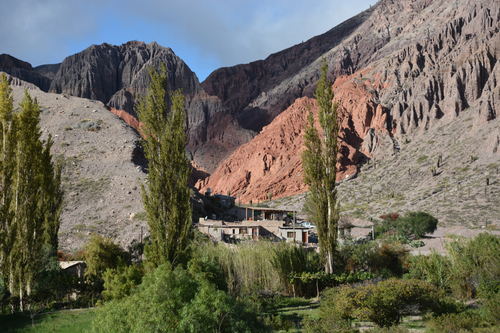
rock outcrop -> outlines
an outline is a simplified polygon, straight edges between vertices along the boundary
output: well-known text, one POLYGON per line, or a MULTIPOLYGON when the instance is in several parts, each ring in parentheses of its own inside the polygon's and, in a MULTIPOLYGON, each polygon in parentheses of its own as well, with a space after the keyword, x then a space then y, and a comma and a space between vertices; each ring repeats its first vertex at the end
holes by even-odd
POLYGON ((7 54, 0 54, 0 70, 12 76, 21 80, 32 84, 38 87, 43 91, 47 92, 50 86, 50 79, 47 77, 36 72, 30 64, 26 62, 20 60, 7 54))
POLYGON ((148 68, 155 66, 158 70, 162 62, 166 63, 168 74, 168 83, 171 90, 183 89, 184 93, 188 95, 195 93, 199 84, 195 75, 183 61, 175 55, 173 51, 169 48, 162 47, 155 43, 147 44, 140 42, 131 42, 118 46, 108 44, 94 45, 81 52, 66 58, 61 65, 50 86, 50 92, 66 94, 100 101, 119 110, 124 110, 135 116, 133 106, 137 97, 144 94, 149 87, 148 68))
POLYGON ((118 46, 106 44, 94 45, 79 53, 65 59, 53 79, 49 91, 101 101, 120 114, 130 124, 131 119, 136 117, 134 106, 139 96, 144 96, 149 88, 149 78, 148 69, 155 66, 158 70, 163 62, 167 65, 169 90, 183 89, 187 113, 188 148, 193 159, 204 168, 213 171, 220 161, 228 157, 236 148, 252 139, 254 134, 238 125, 218 98, 205 93, 196 76, 182 60, 169 48, 163 47, 154 42, 149 44, 134 41, 118 46))
MULTIPOLYGON (((267 200, 269 192, 275 198, 285 197, 308 190, 303 181, 303 172, 301 156, 303 149, 303 138, 309 110, 317 115, 318 107, 316 100, 305 97, 299 99, 267 126, 250 142, 242 146, 229 158, 223 162, 211 176, 197 183, 196 187, 203 193, 208 187, 215 193, 224 193, 230 192, 243 202, 267 200)), ((355 84, 352 76, 339 78, 334 86, 336 94, 333 102, 338 103, 339 139, 339 152, 337 168, 337 180, 353 178, 357 172, 357 163, 366 157, 359 148, 369 130, 377 132, 377 137, 384 137, 389 138, 389 133, 386 128, 387 114, 384 108, 372 101, 372 97, 364 85, 355 84)), ((321 130, 316 118, 316 126, 321 130)))

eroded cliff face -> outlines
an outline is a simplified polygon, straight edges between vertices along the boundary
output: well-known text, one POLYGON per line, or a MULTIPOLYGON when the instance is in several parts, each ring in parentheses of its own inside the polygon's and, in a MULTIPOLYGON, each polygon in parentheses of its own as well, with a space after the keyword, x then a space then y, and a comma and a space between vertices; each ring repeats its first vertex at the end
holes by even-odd
POLYGON ((422 41, 416 42, 384 59, 360 80, 375 89, 373 95, 390 111, 389 115, 392 132, 399 138, 416 135, 424 132, 439 122, 454 120, 462 111, 473 108, 475 126, 480 126, 497 117, 500 106, 499 102, 500 90, 498 83, 500 67, 498 62, 500 54, 500 4, 496 1, 484 1, 480 3, 461 3, 448 25, 422 41))
MULTIPOLYGON (((500 39, 500 2, 491 0, 476 2, 460 0, 454 2, 417 0, 413 1, 388 0, 380 2, 358 26, 336 46, 322 55, 330 65, 330 77, 335 79, 335 100, 339 102, 340 137, 342 142, 338 178, 355 173, 359 159, 366 157, 384 158, 398 153, 406 140, 425 140, 425 134, 430 128, 452 122, 464 111, 470 112, 474 128, 484 126, 496 118, 500 109, 500 68, 499 61, 500 39)), ((203 84, 209 91, 216 92, 226 106, 238 109, 236 120, 251 123, 254 116, 263 124, 270 122, 254 140, 240 149, 217 169, 210 178, 197 184, 202 191, 208 187, 221 193, 241 193, 243 201, 265 199, 270 191, 274 197, 286 196, 306 190, 302 183, 299 147, 292 148, 277 137, 282 125, 296 130, 296 142, 301 148, 304 119, 295 114, 305 100, 299 100, 288 109, 278 116, 281 107, 299 95, 311 95, 319 73, 321 57, 306 65, 298 72, 266 91, 269 85, 250 85, 252 94, 257 89, 260 95, 244 106, 244 99, 230 95, 231 83, 244 84, 243 78, 251 77, 251 69, 271 64, 270 57, 262 63, 243 65, 214 72, 203 84), (296 119, 297 123, 284 125, 283 117, 296 119), (215 90, 212 79, 224 85, 215 90), (282 143, 283 147, 273 146, 272 142, 282 143)), ((498 132, 489 134, 488 152, 498 152, 498 132)), ((293 53, 289 49, 280 53, 282 57, 293 53)))
POLYGON ((142 42, 131 42, 118 46, 108 44, 94 45, 81 52, 66 58, 61 65, 50 86, 50 92, 61 93, 100 101, 119 110, 123 110, 135 116, 133 106, 138 96, 143 95, 149 87, 149 81, 148 68, 155 66, 158 70, 162 62, 166 63, 168 74, 168 82, 170 90, 182 89, 188 95, 197 91, 198 81, 195 75, 181 59, 177 57, 171 49, 160 46, 155 43, 146 44, 142 42))
POLYGON ((65 59, 52 80, 49 91, 101 101, 120 114, 128 122, 137 117, 134 106, 139 98, 147 93, 150 81, 148 71, 152 67, 159 69, 162 63, 166 63, 168 80, 168 90, 173 91, 182 88, 185 98, 187 118, 188 149, 193 159, 203 168, 213 171, 220 161, 228 157, 236 148, 252 139, 255 133, 244 129, 236 122, 219 99, 204 92, 196 76, 182 60, 169 48, 163 47, 153 42, 149 44, 134 41, 118 46, 106 44, 94 45, 79 53, 65 59))
MULTIPOLYGON (((272 123, 264 128, 252 141, 242 146, 217 168, 211 176, 198 182, 196 186, 201 192, 205 192, 207 188, 211 188, 212 193, 220 193, 224 194, 228 191, 244 203, 267 200, 269 192, 273 198, 279 198, 301 193, 308 190, 303 181, 302 155, 304 130, 307 125, 307 116, 310 109, 316 117, 316 127, 322 132, 317 120, 318 105, 315 99, 305 97, 296 100, 288 109, 274 119, 272 123)), ((387 127, 387 114, 385 109, 373 101, 372 96, 365 85, 356 83, 353 76, 340 77, 334 85, 335 94, 334 103, 338 103, 339 139, 339 152, 337 168, 337 180, 348 179, 356 176, 358 163, 366 158, 360 147, 369 131, 374 131, 378 137, 391 139, 387 127)))
POLYGON ((39 73, 28 63, 20 60, 7 54, 0 54, 0 70, 19 80, 14 80, 18 83, 15 85, 21 85, 20 80, 24 81, 24 82, 33 84, 43 91, 47 92, 50 86, 50 79, 47 77, 39 73))

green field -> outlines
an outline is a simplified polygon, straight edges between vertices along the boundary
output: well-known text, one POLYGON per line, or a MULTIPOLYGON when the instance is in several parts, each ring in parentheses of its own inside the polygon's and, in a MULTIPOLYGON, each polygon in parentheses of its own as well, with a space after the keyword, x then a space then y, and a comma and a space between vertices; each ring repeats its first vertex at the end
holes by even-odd
POLYGON ((92 318, 94 313, 94 309, 79 309, 75 310, 64 310, 35 316, 34 329, 29 314, 0 315, 0 332, 6 333, 9 332, 23 333, 32 332, 42 333, 55 332, 65 332, 79 333, 88 332, 90 328, 92 318))

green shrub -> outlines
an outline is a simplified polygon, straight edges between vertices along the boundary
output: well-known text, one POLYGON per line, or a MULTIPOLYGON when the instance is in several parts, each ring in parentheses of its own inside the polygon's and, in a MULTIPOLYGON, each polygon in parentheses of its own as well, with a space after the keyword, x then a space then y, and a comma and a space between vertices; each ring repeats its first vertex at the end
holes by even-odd
POLYGON ((438 288, 446 291, 450 291, 451 261, 447 256, 440 255, 437 251, 433 250, 429 255, 425 256, 424 255, 412 256, 407 260, 408 268, 408 273, 404 276, 407 278, 419 279, 432 284, 438 288))
POLYGON ((447 244, 447 248, 451 262, 451 268, 450 285, 457 296, 466 297, 476 297, 477 295, 486 298, 500 291, 500 237, 486 233, 482 233, 476 237, 469 239, 457 239, 447 244))
POLYGON ((312 318, 308 317, 304 319, 302 323, 304 326, 304 332, 309 333, 328 333, 332 332, 351 333, 360 332, 351 326, 352 320, 354 317, 349 314, 346 314, 339 310, 340 306, 337 306, 337 300, 336 296, 338 288, 333 288, 324 292, 318 312, 319 314, 319 318, 312 318))
POLYGON ((417 248, 425 246, 425 243, 421 240, 414 240, 409 243, 409 246, 413 248, 417 248))
POLYGON ((121 299, 108 302, 96 311, 96 316, 92 324, 92 332, 134 333, 145 332, 263 332, 268 331, 258 318, 256 312, 248 303, 235 299, 223 291, 219 290, 201 274, 193 276, 179 266, 174 269, 167 263, 146 274, 142 282, 131 295, 121 299))
POLYGON ((103 291, 103 295, 106 300, 121 299, 130 295, 132 289, 136 288, 141 282, 142 278, 144 275, 144 271, 143 267, 137 264, 134 264, 129 266, 123 265, 118 266, 116 269, 107 269, 103 276, 105 290, 103 291))
POLYGON ((485 313, 487 317, 487 319, 494 323, 498 325, 500 325, 500 294, 498 293, 491 295, 490 298, 485 301, 484 306, 485 313))
POLYGON ((336 288, 334 292, 326 295, 325 298, 330 299, 332 310, 345 320, 359 319, 364 320, 370 320, 380 327, 388 327, 399 324, 403 316, 424 312, 436 309, 440 306, 439 300, 442 299, 442 295, 437 288, 430 284, 419 280, 399 280, 394 278, 378 283, 378 285, 366 284, 359 286, 341 286, 336 288))
POLYGON ((469 312, 445 314, 436 318, 432 318, 427 322, 426 327, 426 332, 432 333, 455 332, 471 332, 474 327, 479 327, 481 323, 481 318, 477 315, 469 312))
POLYGON ((407 212, 404 217, 400 217, 397 221, 398 222, 397 229, 401 235, 414 235, 417 239, 421 238, 426 234, 432 234, 437 228, 438 220, 431 215, 427 213, 423 212, 407 212))

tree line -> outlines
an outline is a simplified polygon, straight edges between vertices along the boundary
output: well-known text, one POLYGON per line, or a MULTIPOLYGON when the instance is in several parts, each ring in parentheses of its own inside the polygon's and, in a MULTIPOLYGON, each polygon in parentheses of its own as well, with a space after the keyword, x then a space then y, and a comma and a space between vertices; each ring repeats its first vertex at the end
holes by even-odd
POLYGON ((54 162, 50 150, 53 144, 51 135, 45 140, 41 140, 40 121, 40 107, 36 99, 32 99, 29 92, 25 89, 24 97, 19 106, 19 110, 14 110, 13 95, 5 74, 0 79, 0 267, 1 275, 8 286, 9 294, 19 296, 21 309, 23 309, 23 299, 32 294, 37 274, 40 270, 43 252, 49 250, 55 255, 58 245, 58 235, 63 196, 61 185, 62 162, 54 162))

